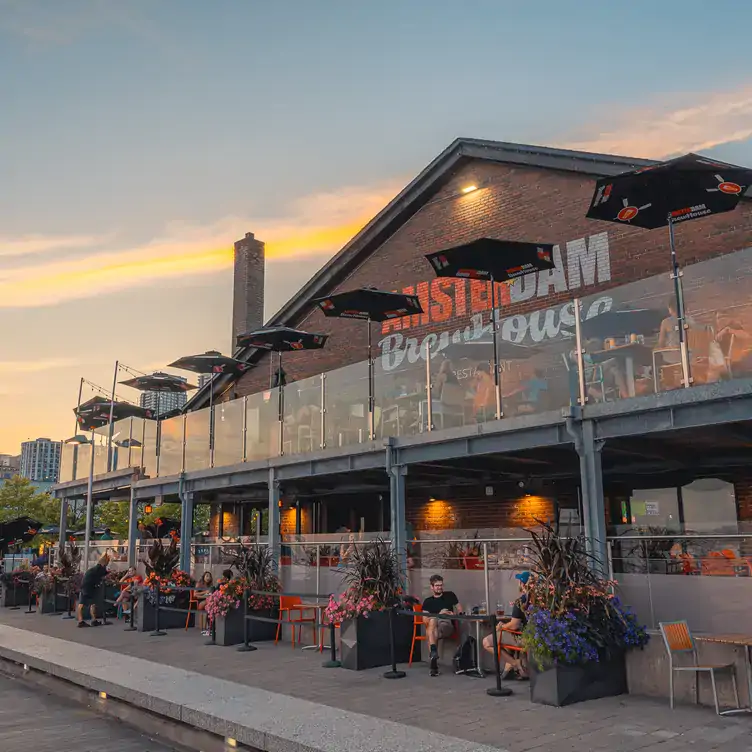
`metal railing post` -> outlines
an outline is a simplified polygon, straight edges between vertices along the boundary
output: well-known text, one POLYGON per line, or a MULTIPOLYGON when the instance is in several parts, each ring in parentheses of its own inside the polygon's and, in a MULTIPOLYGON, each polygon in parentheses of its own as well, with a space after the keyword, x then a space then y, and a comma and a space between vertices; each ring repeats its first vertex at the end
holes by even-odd
POLYGON ((242 462, 247 462, 247 396, 243 396, 243 401, 242 431, 242 462))
MULTIPOLYGON (((432 399, 432 385, 431 372, 430 349, 427 341, 426 343, 426 384, 427 406, 427 413, 426 417, 427 431, 431 431, 434 430, 433 420, 432 399)), ((422 432, 422 422, 420 428, 422 432)))
POLYGON ((326 377, 326 373, 322 373, 321 378, 321 400, 320 423, 321 437, 320 442, 320 446, 322 449, 326 448, 326 377))
POLYGON ((574 305, 575 330, 576 342, 576 363, 578 383, 579 403, 583 407, 587 401, 584 367, 584 354, 585 352, 582 341, 581 326, 581 302, 579 298, 574 298, 574 305))
POLYGON ((490 614, 492 610, 490 598, 490 581, 488 563, 488 543, 483 541, 482 551, 483 549, 484 569, 484 578, 485 594, 488 613, 490 614))
POLYGON ((185 473, 186 457, 187 433, 187 415, 184 413, 182 423, 182 429, 181 452, 181 458, 180 471, 185 473))

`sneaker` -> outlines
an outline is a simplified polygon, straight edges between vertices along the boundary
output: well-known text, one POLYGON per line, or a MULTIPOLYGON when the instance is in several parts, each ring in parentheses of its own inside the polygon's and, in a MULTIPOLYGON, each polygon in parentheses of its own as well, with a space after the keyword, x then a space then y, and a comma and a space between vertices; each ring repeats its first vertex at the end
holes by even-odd
POLYGON ((202 630, 201 635, 203 636, 207 636, 207 637, 211 635, 211 632, 208 630, 202 630))
POLYGON ((429 660, 430 670, 430 676, 439 676, 438 661, 438 653, 433 652, 430 656, 430 662, 429 660))
POLYGON ((518 675, 516 669, 510 667, 505 669, 501 675, 501 680, 512 680, 516 679, 518 675))
POLYGON ((90 626, 87 622, 83 621, 79 622, 77 625, 78 629, 79 628, 89 627, 90 626))
POLYGON ((98 620, 93 620, 90 626, 95 627, 97 627, 101 625, 103 623, 98 620))

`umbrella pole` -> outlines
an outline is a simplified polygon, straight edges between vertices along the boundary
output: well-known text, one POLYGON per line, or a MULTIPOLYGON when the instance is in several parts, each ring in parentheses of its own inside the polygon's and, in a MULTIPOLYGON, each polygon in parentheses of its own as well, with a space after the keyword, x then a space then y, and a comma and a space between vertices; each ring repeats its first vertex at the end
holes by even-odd
POLYGON ((674 289, 676 301, 679 339, 683 379, 683 387, 688 388, 691 383, 690 365, 685 324, 685 311, 682 285, 675 245, 674 224, 672 219, 669 215, 668 221, 670 245, 672 269, 672 278, 674 282, 674 289))
POLYGON ((81 376, 80 380, 78 394, 76 413, 76 421, 73 436, 77 435, 79 431, 78 412, 80 408, 81 404, 82 395, 82 391, 85 379, 81 376))
POLYGON ((491 311, 492 325, 494 382, 495 389, 496 409, 496 419, 499 420, 502 416, 501 387, 499 375, 499 363, 498 356, 497 333, 496 306, 495 283, 492 275, 490 280, 491 292, 491 311))
POLYGON ((374 372, 372 354, 372 339, 371 322, 370 317, 367 320, 367 328, 368 334, 367 338, 368 346, 368 387, 369 391, 368 402, 368 418, 369 440, 373 441, 375 437, 374 394, 374 372))
POLYGON ((155 448, 156 468, 156 475, 159 476, 159 465, 160 455, 161 433, 160 414, 161 404, 161 392, 157 391, 156 423, 155 440, 156 444, 155 448))
POLYGON ((279 442, 279 454, 281 457, 284 453, 284 389, 282 375, 282 352, 279 350, 278 357, 278 372, 279 376, 278 383, 278 387, 279 392, 278 399, 279 442))
POLYGON ((108 432, 107 459, 107 471, 109 472, 114 469, 112 466, 112 446, 114 423, 113 425, 114 414, 115 394, 119 369, 119 361, 116 361, 115 365, 112 388, 110 406, 108 432))

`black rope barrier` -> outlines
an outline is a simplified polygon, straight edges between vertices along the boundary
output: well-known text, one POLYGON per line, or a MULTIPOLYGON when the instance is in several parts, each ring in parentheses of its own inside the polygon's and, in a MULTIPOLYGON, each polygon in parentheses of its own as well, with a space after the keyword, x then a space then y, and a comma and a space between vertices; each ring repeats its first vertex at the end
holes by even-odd
POLYGON ((127 620, 128 626, 125 627, 124 631, 137 631, 137 628, 134 623, 135 611, 139 597, 139 593, 134 586, 129 589, 130 594, 129 603, 129 611, 127 615, 129 617, 127 620))
POLYGON ((160 587, 158 581, 154 589, 156 594, 154 607, 154 619, 155 627, 150 636, 164 636, 168 633, 160 629, 159 615, 160 611, 160 587))
POLYGON ((329 622, 330 640, 330 645, 331 655, 329 660, 325 661, 321 666, 325 668, 337 668, 341 667, 341 661, 337 660, 336 647, 336 626, 333 620, 329 622))
POLYGON ((396 608, 393 604, 389 609, 389 637, 390 647, 391 669, 383 674, 384 678, 389 679, 401 679, 407 676, 406 672, 397 669, 395 647, 395 639, 394 630, 395 632, 394 617, 396 608))
POLYGON ((67 599, 67 613, 61 617, 64 620, 69 620, 76 619, 72 612, 73 606, 73 591, 68 580, 66 591, 67 599))
POLYGON ((236 649, 240 652, 252 652, 258 649, 254 646, 249 643, 249 622, 250 620, 248 610, 248 602, 249 594, 248 590, 245 590, 243 600, 244 617, 243 620, 243 644, 236 649))
POLYGON ((24 613, 35 613, 35 611, 32 607, 32 603, 34 595, 34 591, 32 587, 30 587, 29 590, 28 607, 26 612, 24 613))

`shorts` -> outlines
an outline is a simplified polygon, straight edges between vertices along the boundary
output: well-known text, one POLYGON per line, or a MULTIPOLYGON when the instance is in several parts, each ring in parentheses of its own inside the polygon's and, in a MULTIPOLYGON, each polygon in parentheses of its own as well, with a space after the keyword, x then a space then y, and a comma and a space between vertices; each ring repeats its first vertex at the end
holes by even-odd
POLYGON ((454 626, 451 620, 445 619, 439 619, 438 624, 438 633, 439 639, 446 639, 452 636, 454 632, 454 626))
POLYGON ((85 607, 90 607, 96 604, 96 600, 95 593, 90 591, 86 591, 82 590, 79 596, 79 604, 85 607))

